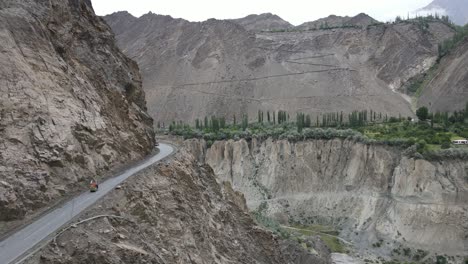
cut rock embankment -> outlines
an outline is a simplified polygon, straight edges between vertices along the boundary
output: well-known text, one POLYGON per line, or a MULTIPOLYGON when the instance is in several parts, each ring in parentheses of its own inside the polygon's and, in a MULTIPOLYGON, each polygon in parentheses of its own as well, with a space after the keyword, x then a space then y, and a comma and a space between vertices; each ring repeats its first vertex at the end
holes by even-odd
POLYGON ((1 0, 0 5, 0 233, 14 221, 21 221, 58 202, 69 194, 81 189, 94 177, 98 177, 108 171, 140 159, 150 153, 154 146, 153 121, 146 112, 146 104, 138 66, 121 52, 115 44, 114 36, 103 20, 95 15, 90 0, 51 1, 15 0, 1 0))

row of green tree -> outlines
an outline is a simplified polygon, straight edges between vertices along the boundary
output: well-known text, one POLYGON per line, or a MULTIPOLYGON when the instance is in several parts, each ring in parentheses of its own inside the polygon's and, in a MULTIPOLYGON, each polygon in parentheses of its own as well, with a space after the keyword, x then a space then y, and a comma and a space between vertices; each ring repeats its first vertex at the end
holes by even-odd
MULTIPOLYGON (((290 119, 290 114, 285 111, 268 111, 264 112, 259 110, 257 116, 257 125, 279 125, 292 124, 296 126, 300 133, 304 128, 321 127, 330 127, 343 128, 348 127, 352 128, 361 127, 371 123, 397 122, 407 118, 397 117, 389 117, 385 114, 371 110, 356 111, 346 114, 344 112, 326 113, 321 116, 317 115, 315 120, 312 119, 311 115, 303 113, 297 112, 295 122, 290 119)), ((194 128, 199 131, 212 132, 217 132, 226 128, 240 129, 244 132, 249 126, 249 115, 243 114, 239 123, 237 118, 234 114, 229 125, 225 117, 207 116, 202 119, 196 119, 194 128)), ((169 126, 169 131, 171 131, 191 128, 191 126, 180 121, 173 121, 169 126)), ((158 122, 158 128, 166 128, 164 123, 158 122)))
POLYGON ((438 21, 451 25, 453 25, 453 23, 450 19, 448 15, 440 15, 437 13, 433 14, 428 14, 424 16, 415 15, 417 16, 412 18, 408 14, 407 18, 403 18, 402 16, 396 16, 395 21, 395 23, 411 22, 418 21, 429 22, 438 21))
POLYGON ((408 17, 405 19, 398 15, 395 19, 395 23, 411 23, 416 24, 423 33, 428 33, 430 25, 428 24, 431 22, 438 21, 444 23, 449 26, 452 27, 456 27, 447 15, 440 15, 436 13, 434 14, 429 14, 425 16, 417 16, 413 18, 410 18, 408 13, 408 17))
POLYGON ((439 124, 460 123, 464 124, 464 123, 468 122, 468 102, 467 102, 464 110, 456 111, 450 113, 448 112, 437 112, 433 113, 429 112, 428 108, 426 107, 422 107, 418 109, 417 108, 416 114, 419 120, 422 121, 430 120, 432 126, 435 124, 439 124))
MULTIPOLYGON (((354 128, 363 127, 371 123, 394 123, 406 120, 411 120, 411 118, 395 117, 389 117, 388 114, 384 115, 380 112, 364 110, 362 111, 354 111, 346 115, 342 112, 321 114, 321 119, 318 115, 314 121, 309 114, 298 112, 296 116, 295 124, 299 133, 305 128, 320 127, 347 127, 354 128)), ((430 121, 432 126, 435 124, 464 123, 468 122, 468 101, 464 110, 452 112, 440 112, 430 113, 427 107, 421 107, 415 112, 420 121, 430 121)), ((263 124, 280 125, 290 123, 290 115, 285 111, 271 111, 264 112, 259 110, 257 116, 257 124, 263 124)), ((199 119, 195 119, 195 130, 206 131, 217 132, 222 129, 229 127, 225 117, 220 117, 214 116, 208 117, 206 116, 203 120, 199 119)), ((236 115, 232 115, 232 121, 231 125, 235 128, 239 128, 244 131, 249 127, 249 116, 245 114, 241 116, 241 122, 238 123, 236 115)), ((186 124, 181 121, 173 121, 169 126, 169 130, 190 128, 190 125, 186 124)), ((165 128, 164 124, 158 123, 158 128, 165 128)))

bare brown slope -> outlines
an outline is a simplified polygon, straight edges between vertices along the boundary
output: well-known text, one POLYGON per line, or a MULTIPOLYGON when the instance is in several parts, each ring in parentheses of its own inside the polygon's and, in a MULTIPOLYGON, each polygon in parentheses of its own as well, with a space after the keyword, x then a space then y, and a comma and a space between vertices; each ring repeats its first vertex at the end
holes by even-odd
POLYGON ((433 78, 430 82, 427 87, 425 87, 419 100, 418 101, 419 106, 427 106, 431 111, 435 112, 458 111, 464 109, 468 100, 468 39, 465 39, 460 45, 447 56, 443 58, 433 78))
POLYGON ((100 18, 95 16, 90 1, 82 0, 58 1, 60 0, 44 1, 29 0, 25 1, 5 0, 0 2, 0 221, 18 220, 57 201, 62 197, 81 186, 86 186, 89 179, 117 166, 140 158, 150 152, 154 144, 151 119, 146 113, 146 103, 137 64, 121 53, 115 44, 114 37, 109 28, 100 18))
POLYGON ((454 33, 451 28, 439 22, 430 22, 428 31, 421 31, 417 24, 409 23, 373 26, 362 29, 354 28, 300 32, 268 33, 253 33, 232 22, 214 20, 198 23, 151 14, 129 21, 122 30, 122 17, 117 13, 104 18, 116 32, 123 32, 117 35, 118 44, 127 54, 139 63, 144 79, 144 86, 149 104, 149 112, 155 119, 166 123, 175 120, 191 121, 215 114, 228 116, 246 114, 254 118, 258 110, 285 110, 291 112, 301 111, 315 115, 323 113, 369 109, 391 115, 412 116, 410 105, 398 92, 398 88, 411 77, 429 68, 437 58, 437 43, 454 33))
POLYGON ((317 264, 328 263, 328 252, 317 250, 323 257, 317 257, 300 248, 293 251, 294 246, 301 247, 297 242, 289 247, 283 247, 285 242, 279 241, 277 237, 255 225, 247 212, 243 195, 232 190, 230 184, 218 185, 215 175, 209 165, 197 166, 197 159, 182 149, 169 164, 151 167, 130 180, 121 190, 115 190, 100 203, 90 210, 81 219, 85 219, 99 215, 116 215, 121 218, 100 218, 89 221, 65 232, 58 237, 56 243, 52 243, 25 263, 32 264, 52 264, 105 263, 109 264, 132 263, 152 263, 156 264, 183 263, 205 263, 222 264, 226 263, 253 264, 317 264))

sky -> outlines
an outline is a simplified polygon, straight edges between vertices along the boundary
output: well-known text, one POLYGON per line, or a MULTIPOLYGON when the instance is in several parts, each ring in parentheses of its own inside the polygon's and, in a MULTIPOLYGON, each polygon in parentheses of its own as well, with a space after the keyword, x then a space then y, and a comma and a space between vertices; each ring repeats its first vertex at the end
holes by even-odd
POLYGON ((362 12, 366 13, 376 19, 384 22, 392 20, 398 15, 406 17, 408 13, 428 5, 433 0, 284 0, 280 1, 276 0, 234 0, 232 1, 214 0, 106 0, 92 0, 95 11, 98 15, 106 15, 118 11, 127 11, 133 15, 138 17, 149 12, 164 15, 169 15, 175 18, 183 18, 190 21, 203 21, 210 18, 223 19, 240 18, 251 14, 272 13, 278 15, 287 21, 295 25, 325 17, 331 14, 343 16, 347 15, 352 16, 362 12))

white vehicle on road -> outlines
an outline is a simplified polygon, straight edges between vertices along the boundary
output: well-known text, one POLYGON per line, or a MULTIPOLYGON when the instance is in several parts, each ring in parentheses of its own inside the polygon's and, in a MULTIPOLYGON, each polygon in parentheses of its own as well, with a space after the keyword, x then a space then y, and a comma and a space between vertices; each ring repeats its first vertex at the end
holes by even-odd
POLYGON ((458 140, 453 140, 452 143, 456 145, 468 145, 468 140, 464 139, 460 139, 458 140))

